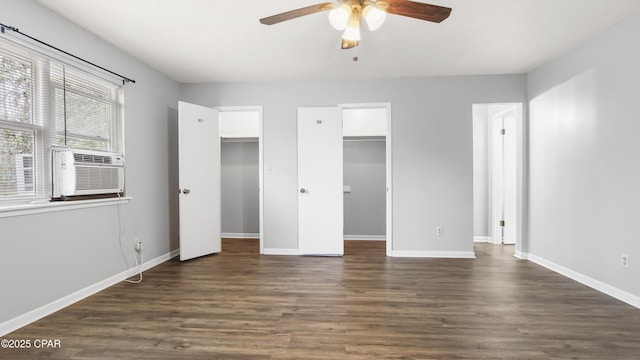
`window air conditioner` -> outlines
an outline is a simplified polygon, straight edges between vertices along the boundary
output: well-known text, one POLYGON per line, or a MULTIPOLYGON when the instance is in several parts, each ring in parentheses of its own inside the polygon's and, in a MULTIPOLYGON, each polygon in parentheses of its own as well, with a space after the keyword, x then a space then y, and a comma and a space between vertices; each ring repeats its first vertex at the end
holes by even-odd
POLYGON ((51 152, 52 188, 52 199, 63 199, 73 196, 108 194, 120 193, 124 191, 124 158, 122 154, 117 153, 57 147, 53 147, 51 152))

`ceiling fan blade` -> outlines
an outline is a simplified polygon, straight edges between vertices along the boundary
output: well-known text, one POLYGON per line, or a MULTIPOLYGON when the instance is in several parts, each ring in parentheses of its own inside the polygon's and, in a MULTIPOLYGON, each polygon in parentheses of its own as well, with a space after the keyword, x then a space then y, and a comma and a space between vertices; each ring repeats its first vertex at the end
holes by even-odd
POLYGON ((388 0, 389 6, 387 9, 388 13, 439 23, 448 18, 451 12, 451 8, 428 4, 424 3, 420 3, 408 0, 388 0))
POLYGON ((302 8, 289 11, 260 19, 260 23, 267 25, 271 25, 303 16, 308 15, 315 13, 332 9, 334 6, 334 2, 325 2, 314 5, 302 8))

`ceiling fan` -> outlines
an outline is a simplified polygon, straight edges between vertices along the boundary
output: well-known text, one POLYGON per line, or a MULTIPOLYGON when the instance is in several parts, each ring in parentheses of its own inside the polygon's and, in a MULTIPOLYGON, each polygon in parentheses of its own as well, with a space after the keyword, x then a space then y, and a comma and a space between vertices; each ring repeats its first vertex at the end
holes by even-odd
POLYGON ((360 26, 363 17, 370 31, 374 31, 381 27, 388 13, 439 23, 450 16, 451 8, 405 0, 339 0, 332 2, 326 2, 297 9, 260 19, 261 24, 271 25, 303 16, 329 10, 329 22, 335 29, 343 31, 341 49, 349 49, 358 46, 361 39, 360 26))

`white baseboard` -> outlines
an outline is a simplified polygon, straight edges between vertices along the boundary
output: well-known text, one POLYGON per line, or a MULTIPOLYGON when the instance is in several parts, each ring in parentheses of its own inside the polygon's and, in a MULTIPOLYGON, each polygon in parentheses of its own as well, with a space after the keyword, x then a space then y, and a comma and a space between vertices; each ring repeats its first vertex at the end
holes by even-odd
POLYGON ((299 255, 298 249, 290 249, 270 248, 264 248, 263 250, 263 254, 266 255, 299 255))
POLYGON ((467 252, 461 251, 401 251, 395 250, 391 252, 391 257, 403 257, 426 258, 476 258, 474 251, 467 252))
MULTIPOLYGON (((126 270, 94 284, 35 309, 17 317, 0 324, 0 336, 4 336, 25 326, 45 317, 116 284, 138 273, 138 269, 134 267, 126 270)), ((179 249, 178 249, 143 263, 140 268, 143 272, 162 263, 167 261, 172 258, 179 255, 179 249)))
POLYGON ((257 233, 222 233, 221 236, 222 238, 241 239, 259 239, 261 234, 257 233))
POLYGON ((368 241, 386 241, 386 235, 344 235, 344 240, 349 240, 368 241))
POLYGON ((522 259, 527 259, 537 264, 562 275, 585 285, 628 304, 640 309, 640 297, 637 296, 587 276, 532 254, 522 253, 522 259))
MULTIPOLYGON (((141 268, 143 272, 163 263, 171 259, 180 255, 180 248, 172 250, 168 253, 160 256, 153 259, 142 264, 141 268)), ((138 272, 134 271, 134 274, 138 272)))

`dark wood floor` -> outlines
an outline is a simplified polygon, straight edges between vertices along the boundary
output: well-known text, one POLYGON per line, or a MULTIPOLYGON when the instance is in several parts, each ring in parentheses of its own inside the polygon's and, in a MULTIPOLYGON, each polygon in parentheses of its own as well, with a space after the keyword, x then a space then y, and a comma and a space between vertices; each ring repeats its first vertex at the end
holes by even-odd
POLYGON ((0 359, 409 359, 640 359, 640 310, 634 308, 529 262, 514 259, 512 247, 476 244, 477 259, 413 259, 384 257, 384 242, 346 242, 344 257, 259 256, 256 240, 224 240, 223 253, 182 263, 172 260, 146 272, 144 282, 138 285, 121 283, 11 334, 5 339, 61 339, 60 349, 0 350, 0 359))

